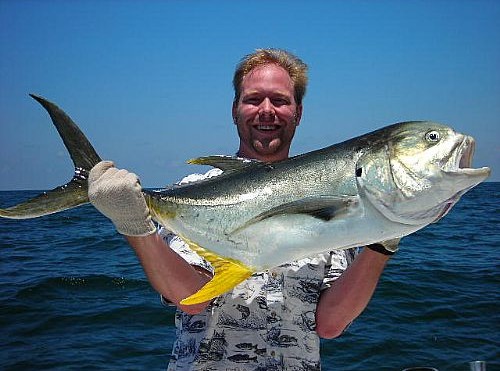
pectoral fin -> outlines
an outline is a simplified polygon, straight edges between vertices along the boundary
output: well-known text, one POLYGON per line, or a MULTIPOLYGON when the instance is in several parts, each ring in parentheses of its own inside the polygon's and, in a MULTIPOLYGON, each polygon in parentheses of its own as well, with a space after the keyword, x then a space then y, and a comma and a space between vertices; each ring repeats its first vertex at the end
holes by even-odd
POLYGON ((281 205, 268 210, 256 216, 248 221, 243 225, 231 232, 231 234, 237 233, 248 226, 271 217, 289 214, 305 214, 325 221, 329 221, 335 218, 342 218, 354 211, 359 204, 359 200, 357 196, 314 196, 305 198, 281 205))
POLYGON ((222 257, 191 242, 187 242, 191 249, 211 263, 215 270, 213 278, 207 283, 196 293, 182 300, 180 303, 184 305, 191 305, 206 302, 229 291, 250 276, 254 271, 237 260, 222 257))

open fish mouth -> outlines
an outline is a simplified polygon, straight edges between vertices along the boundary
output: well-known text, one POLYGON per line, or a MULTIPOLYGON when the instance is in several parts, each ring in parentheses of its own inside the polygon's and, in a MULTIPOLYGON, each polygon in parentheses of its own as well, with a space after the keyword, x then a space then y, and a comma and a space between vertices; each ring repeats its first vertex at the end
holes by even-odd
POLYGON ((475 140, 469 136, 464 136, 464 140, 459 143, 454 151, 452 151, 442 167, 442 170, 448 173, 453 173, 471 176, 481 176, 488 175, 490 171, 489 167, 472 168, 472 163, 475 150, 475 140))
POLYGON ((470 169, 472 166, 472 162, 473 156, 475 149, 475 140, 472 138, 468 137, 463 141, 461 146, 460 149, 461 155, 459 156, 459 160, 457 168, 458 170, 463 169, 470 169))
POLYGON ((446 215, 461 197, 465 193, 471 188, 476 185, 489 176, 490 172, 490 168, 486 167, 476 168, 472 168, 472 164, 475 147, 475 139, 469 136, 464 136, 463 140, 456 145, 455 150, 451 151, 450 155, 444 160, 444 166, 441 168, 443 172, 454 179, 454 183, 462 185, 457 189, 457 193, 448 199, 439 206, 440 211, 435 219, 436 222, 446 215))

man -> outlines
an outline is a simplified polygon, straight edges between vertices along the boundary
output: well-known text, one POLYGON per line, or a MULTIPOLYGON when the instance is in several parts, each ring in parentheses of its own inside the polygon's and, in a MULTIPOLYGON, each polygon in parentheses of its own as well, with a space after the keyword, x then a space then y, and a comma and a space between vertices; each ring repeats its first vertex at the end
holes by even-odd
MULTIPOLYGON (((111 162, 101 162, 92 169, 89 179, 89 197, 94 206, 113 221, 119 232, 124 234, 138 256, 150 282, 166 302, 174 303, 179 309, 176 316, 177 335, 169 370, 245 370, 320 369, 319 337, 332 338, 339 336, 350 323, 363 311, 371 297, 389 256, 397 249, 397 244, 370 246, 357 255, 351 250, 327 252, 254 274, 231 291, 210 302, 189 306, 181 305, 179 301, 195 292, 211 279, 211 266, 192 251, 177 237, 163 230, 157 233, 144 200, 137 175, 116 169, 111 162)), ((307 86, 307 66, 299 59, 286 51, 274 49, 262 49, 245 57, 237 67, 233 81, 235 92, 232 113, 240 140, 238 156, 268 162, 284 161, 289 155, 290 145, 302 115, 302 100, 307 86)), ((207 176, 217 175, 221 171, 213 170, 207 176)))

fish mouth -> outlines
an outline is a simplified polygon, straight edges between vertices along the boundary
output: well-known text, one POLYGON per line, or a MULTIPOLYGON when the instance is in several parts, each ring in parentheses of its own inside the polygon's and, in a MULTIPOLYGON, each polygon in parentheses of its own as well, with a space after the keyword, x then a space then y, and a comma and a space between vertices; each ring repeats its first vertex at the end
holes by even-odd
POLYGON ((457 171, 472 169, 472 161, 475 150, 475 140, 471 137, 466 137, 459 148, 458 153, 458 164, 456 165, 457 171))
POLYGON ((490 171, 489 167, 473 168, 472 163, 475 150, 475 139, 469 136, 464 136, 463 140, 457 144, 455 148, 445 160, 441 170, 449 174, 452 173, 474 177, 478 176, 483 177, 489 176, 490 171))
POLYGON ((459 142, 455 146, 455 150, 452 150, 449 156, 444 160, 444 164, 441 169, 445 175, 451 179, 456 186, 456 193, 445 201, 439 205, 440 210, 435 219, 434 223, 446 215, 461 197, 464 194, 470 189, 484 180, 490 175, 490 168, 486 167, 476 168, 472 168, 472 162, 475 149, 475 141, 472 137, 463 135, 463 140, 459 142))

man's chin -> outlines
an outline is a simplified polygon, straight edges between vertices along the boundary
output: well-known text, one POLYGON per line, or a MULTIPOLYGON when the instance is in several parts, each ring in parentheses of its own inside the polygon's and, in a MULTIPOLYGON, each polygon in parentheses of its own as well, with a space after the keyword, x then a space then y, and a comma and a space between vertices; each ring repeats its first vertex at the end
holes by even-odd
POLYGON ((280 150, 281 148, 282 141, 278 138, 274 138, 270 139, 262 139, 254 140, 253 146, 255 150, 259 153, 269 155, 274 154, 280 150))

